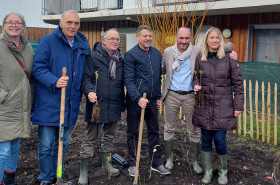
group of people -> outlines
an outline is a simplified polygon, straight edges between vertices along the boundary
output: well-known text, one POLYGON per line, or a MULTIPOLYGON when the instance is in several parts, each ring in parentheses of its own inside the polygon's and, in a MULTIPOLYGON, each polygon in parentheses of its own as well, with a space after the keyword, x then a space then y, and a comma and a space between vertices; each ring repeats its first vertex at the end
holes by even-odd
POLYGON ((16 171, 19 152, 20 138, 25 138, 29 136, 30 128, 30 115, 33 124, 38 126, 39 145, 38 150, 39 175, 38 180, 40 185, 50 185, 56 183, 56 173, 59 136, 60 96, 61 88, 66 87, 63 156, 64 162, 71 127, 75 125, 78 116, 81 97, 83 92, 86 98, 86 134, 80 150, 81 159, 79 184, 88 185, 88 173, 90 158, 94 157, 98 145, 103 172, 113 176, 118 176, 121 172, 112 166, 109 159, 113 148, 114 137, 118 127, 118 122, 127 110, 127 128, 128 170, 129 176, 135 176, 135 168, 138 139, 138 133, 141 109, 145 109, 145 121, 147 126, 149 149, 149 154, 152 170, 164 175, 170 174, 173 167, 173 147, 175 130, 177 126, 176 118, 181 105, 185 114, 190 142, 191 160, 192 169, 197 174, 205 173, 201 183, 211 183, 213 169, 212 164, 212 140, 214 139, 218 161, 219 184, 227 184, 227 164, 226 131, 236 129, 236 118, 243 109, 243 81, 237 60, 237 54, 233 52, 230 44, 225 44, 220 30, 214 27, 208 30, 200 48, 191 44, 191 30, 185 27, 179 28, 176 34, 176 45, 166 48, 162 57, 160 52, 152 46, 153 31, 149 26, 143 25, 139 26, 136 31, 136 37, 138 44, 121 57, 119 48, 120 36, 117 30, 112 28, 105 32, 101 42, 95 43, 92 52, 85 36, 78 31, 80 24, 80 19, 76 12, 69 10, 62 15, 57 28, 53 33, 45 36, 41 39, 34 55, 31 47, 23 36, 26 26, 23 16, 17 13, 10 13, 3 20, 3 31, 0 35, 0 142, 0 184, 13 185, 16 171), (164 135, 166 159, 165 166, 161 158, 162 152, 159 139, 158 107, 163 101, 165 105, 165 118, 164 135), (100 116, 97 122, 92 122, 91 118, 94 105, 98 103, 100 107, 100 116), (204 95, 203 104, 195 104, 195 93, 201 91, 204 95), (198 159, 200 148, 202 142, 201 153, 204 168, 199 166, 198 159), (161 96, 161 74, 166 74, 163 91, 161 96), (67 67, 67 77, 62 77, 62 67, 67 67), (35 85, 34 102, 31 92, 35 85), (147 93, 147 98, 143 99, 143 93, 147 93), (125 97, 124 86, 128 90, 125 97), (97 138, 101 138, 100 144, 97 138))

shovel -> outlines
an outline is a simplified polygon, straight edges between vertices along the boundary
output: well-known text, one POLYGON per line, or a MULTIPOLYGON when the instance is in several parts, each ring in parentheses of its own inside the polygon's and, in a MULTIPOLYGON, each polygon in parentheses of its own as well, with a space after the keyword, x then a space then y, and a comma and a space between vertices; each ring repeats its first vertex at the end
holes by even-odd
MULTIPOLYGON (((144 122, 145 108, 142 108, 141 113, 140 123, 139 127, 138 144, 137 152, 136 161, 136 166, 134 180, 133 185, 137 185, 138 184, 138 180, 139 166, 140 159, 141 145, 142 141, 143 127, 144 122)), ((143 96, 144 99, 146 99, 146 93, 144 93, 143 96)))
MULTIPOLYGON (((63 173, 62 169, 63 153, 63 149, 64 131, 64 125, 65 107, 65 103, 66 87, 62 87, 64 88, 61 88, 61 102, 60 117, 60 121, 59 136, 59 140, 58 155, 57 172, 57 185, 73 185, 73 183, 71 182, 64 182, 62 178, 62 173, 63 173)), ((63 67, 62 72, 62 76, 65 77, 66 77, 66 73, 67 71, 66 67, 63 67)))

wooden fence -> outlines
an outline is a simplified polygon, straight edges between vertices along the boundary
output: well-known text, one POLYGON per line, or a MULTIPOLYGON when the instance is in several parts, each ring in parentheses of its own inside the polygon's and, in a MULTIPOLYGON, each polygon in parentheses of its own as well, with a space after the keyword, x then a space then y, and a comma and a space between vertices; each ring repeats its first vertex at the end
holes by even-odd
MULTIPOLYGON (((252 83, 249 79, 249 90, 247 90, 247 83, 244 79, 244 110, 242 114, 238 118, 238 129, 233 132, 245 137, 250 136, 251 139, 262 140, 262 142, 267 142, 269 145, 271 142, 271 138, 273 138, 273 143, 275 146, 279 143, 277 142, 278 138, 278 131, 280 134, 280 130, 278 130, 278 122, 277 109, 278 102, 277 95, 277 85, 275 82, 273 90, 271 89, 271 85, 269 81, 266 89, 263 81, 261 84, 261 94, 259 95, 259 85, 258 81, 255 82, 255 90, 254 88, 255 95, 254 106, 253 103, 253 98, 252 91, 253 93, 252 83), (274 107, 274 111, 272 116, 271 114, 271 108, 272 104, 274 107), (259 96, 261 97, 261 107, 259 107, 259 96), (245 103, 249 101, 249 107, 247 107, 247 103, 245 103), (273 91, 274 96, 270 97, 273 91), (273 102, 273 105, 271 102, 271 98, 273 102), (249 92, 247 95, 247 91, 249 92)), ((178 118, 185 121, 185 117, 182 112, 182 107, 180 107, 178 118)), ((160 106, 159 114, 163 113, 163 106, 160 106)))

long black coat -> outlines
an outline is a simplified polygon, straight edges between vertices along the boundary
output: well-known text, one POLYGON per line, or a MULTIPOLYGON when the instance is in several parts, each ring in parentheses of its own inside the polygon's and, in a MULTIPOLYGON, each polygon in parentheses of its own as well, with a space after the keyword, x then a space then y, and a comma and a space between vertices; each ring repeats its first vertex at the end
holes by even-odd
POLYGON ((99 123, 107 123, 116 122, 121 119, 121 112, 125 111, 124 102, 124 92, 123 69, 123 61, 121 57, 116 66, 116 79, 111 79, 108 77, 109 63, 110 62, 108 53, 102 47, 102 43, 96 43, 93 50, 91 54, 87 56, 85 63, 83 75, 82 80, 82 86, 81 88, 87 99, 86 106, 86 116, 85 121, 90 123, 92 111, 94 103, 91 103, 88 98, 88 94, 91 92, 95 92, 96 78, 95 72, 98 71, 97 89, 96 95, 97 93, 98 102, 101 108, 100 114, 99 123))
MULTIPOLYGON (((237 61, 230 58, 227 52, 225 58, 219 59, 215 56, 212 58, 208 57, 206 62, 201 60, 201 54, 197 57, 195 65, 195 71, 203 70, 203 74, 201 76, 201 84, 204 94, 204 105, 202 106, 195 105, 194 109, 193 118, 193 125, 203 128, 207 130, 232 130, 237 128, 237 119, 234 115, 234 110, 242 111, 244 103, 244 92, 243 79, 240 70, 239 65, 237 61), (234 100, 233 97, 233 91, 234 93, 234 100)), ((198 72, 198 82, 194 76, 193 80, 194 85, 199 82, 200 76, 198 72)))

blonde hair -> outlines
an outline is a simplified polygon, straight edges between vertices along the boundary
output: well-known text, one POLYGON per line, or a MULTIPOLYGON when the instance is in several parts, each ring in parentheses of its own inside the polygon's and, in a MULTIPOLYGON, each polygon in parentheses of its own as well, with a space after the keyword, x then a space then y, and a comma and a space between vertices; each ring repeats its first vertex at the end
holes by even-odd
POLYGON ((201 60, 203 61, 207 61, 208 54, 209 48, 209 47, 206 41, 207 41, 208 36, 211 32, 215 31, 214 32, 218 33, 218 35, 220 39, 220 44, 217 54, 218 58, 221 59, 225 56, 224 43, 223 37, 221 32, 219 28, 213 27, 211 27, 206 33, 202 42, 201 47, 201 60))

